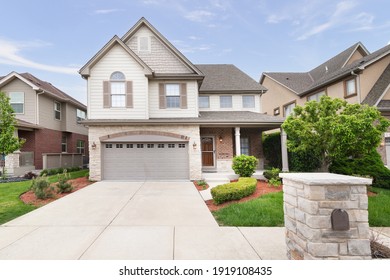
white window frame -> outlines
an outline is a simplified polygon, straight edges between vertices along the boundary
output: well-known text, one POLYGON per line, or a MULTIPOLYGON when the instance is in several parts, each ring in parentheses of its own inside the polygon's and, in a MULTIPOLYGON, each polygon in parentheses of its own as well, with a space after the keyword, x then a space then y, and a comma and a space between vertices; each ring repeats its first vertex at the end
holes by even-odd
POLYGON ((54 117, 55 119, 60 121, 62 118, 62 114, 61 112, 62 108, 62 104, 60 102, 54 101, 54 117), (59 118, 57 118, 57 114, 59 114, 59 118))
POLYGON ((233 107, 233 100, 232 95, 222 95, 218 98, 220 99, 220 108, 223 109, 228 109, 233 107), (225 100, 223 99, 230 100, 230 104, 226 105, 223 104, 223 100, 225 100))
POLYGON ((357 95, 357 83, 356 78, 352 78, 344 81, 344 96, 345 98, 352 97, 357 95), (349 92, 349 84, 352 83, 353 83, 353 87, 354 91, 353 92, 349 92))
POLYGON ((199 101, 199 108, 204 109, 210 108, 210 96, 199 96, 198 103, 199 101), (202 99, 206 100, 207 98, 207 106, 202 106, 202 104, 201 99, 202 99))
POLYGON ((240 137, 240 150, 241 154, 249 155, 250 151, 250 144, 249 137, 240 137), (245 148, 245 152, 244 150, 245 148), (245 142, 247 143, 244 143, 245 142))
POLYGON ((85 155, 85 141, 83 140, 77 140, 76 147, 77 154, 78 153, 85 155))
POLYGON ((76 120, 77 122, 82 121, 86 119, 86 112, 82 110, 78 109, 76 109, 76 120))
POLYGON ((326 91, 324 90, 325 91, 321 91, 314 94, 310 95, 307 97, 307 101, 314 101, 312 100, 319 102, 321 98, 321 97, 326 95, 326 91))
POLYGON ((179 109, 181 108, 180 103, 180 98, 181 94, 180 90, 181 90, 180 84, 176 83, 167 83, 169 84, 165 84, 165 88, 166 108, 169 109, 179 109), (173 102, 171 101, 176 100, 173 102))
POLYGON ((10 104, 14 110, 14 114, 18 114, 18 115, 26 113, 25 112, 25 93, 23 92, 10 92, 9 95, 10 100, 10 104), (13 101, 12 99, 14 98, 11 96, 16 94, 21 94, 23 97, 23 101, 21 102, 13 101), (22 104, 22 112, 16 112, 13 106, 13 104, 18 105, 22 104))
POLYGON ((245 108, 255 108, 255 96, 253 95, 243 95, 242 98, 242 107, 245 108), (246 103, 248 102, 248 98, 252 99, 250 104, 246 103), (244 100, 247 99, 246 101, 244 100))
POLYGON ((293 114, 293 111, 296 106, 296 101, 289 103, 283 106, 283 111, 284 117, 288 117, 292 112, 293 114))
POLYGON ((111 74, 110 78, 111 96, 110 95, 111 101, 111 107, 114 108, 125 108, 126 106, 126 84, 125 86, 126 79, 125 75, 121 72, 120 71, 116 71, 111 74), (115 98, 119 98, 117 97, 121 97, 120 100, 115 99, 115 98))

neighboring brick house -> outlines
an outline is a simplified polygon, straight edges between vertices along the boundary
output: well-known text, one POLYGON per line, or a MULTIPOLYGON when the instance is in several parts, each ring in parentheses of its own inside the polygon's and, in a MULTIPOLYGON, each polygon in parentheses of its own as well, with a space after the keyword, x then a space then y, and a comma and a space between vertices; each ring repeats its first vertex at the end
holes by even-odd
MULTIPOLYGON (((290 73, 270 72, 263 73, 260 79, 260 84, 264 86, 269 90, 262 97, 261 103, 263 112, 271 115, 287 117, 296 105, 302 105, 306 102, 312 100, 318 100, 323 95, 327 95, 333 98, 340 98, 345 100, 350 103, 366 104, 372 106, 376 106, 381 112, 385 116, 390 119, 390 44, 370 54, 362 43, 358 42, 352 46, 315 68, 308 72, 294 72, 290 73)), ((385 133, 383 142, 378 149, 385 164, 390 167, 390 133, 385 133)))
POLYGON ((17 120, 17 129, 15 133, 18 137, 26 139, 26 141, 21 150, 6 157, 6 168, 8 173, 15 175, 20 175, 27 171, 34 169, 42 169, 47 165, 53 167, 62 165, 69 166, 72 159, 70 155, 79 153, 83 154, 84 162, 88 162, 88 151, 87 147, 88 139, 88 132, 86 127, 78 122, 86 118, 86 106, 49 83, 41 80, 29 73, 20 73, 12 72, 6 76, 0 79, 0 91, 4 92, 9 96, 11 105, 15 112, 15 116, 17 120), (70 158, 61 163, 52 161, 59 161, 59 155, 70 158), (49 160, 45 154, 57 154, 57 156, 51 155, 51 162, 43 162, 49 160))
POLYGON ((258 168, 262 168, 263 157, 261 139, 262 131, 278 128, 284 122, 282 118, 261 114, 260 97, 266 89, 233 65, 194 65, 145 19, 141 18, 122 38, 115 36, 80 70, 80 74, 87 80, 88 94, 88 119, 84 122, 89 128, 90 168, 90 178, 94 180, 111 179, 201 179, 203 172, 231 171, 232 156, 242 154, 254 155, 261 160, 258 168))

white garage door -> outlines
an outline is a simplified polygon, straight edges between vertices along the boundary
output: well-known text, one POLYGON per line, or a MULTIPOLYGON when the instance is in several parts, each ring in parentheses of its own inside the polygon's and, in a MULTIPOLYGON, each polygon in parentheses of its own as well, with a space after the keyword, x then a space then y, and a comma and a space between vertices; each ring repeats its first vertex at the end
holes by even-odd
POLYGON ((188 146, 188 142, 178 143, 142 143, 138 142, 110 143, 102 143, 103 155, 103 179, 108 180, 172 180, 189 179, 189 169, 188 146))

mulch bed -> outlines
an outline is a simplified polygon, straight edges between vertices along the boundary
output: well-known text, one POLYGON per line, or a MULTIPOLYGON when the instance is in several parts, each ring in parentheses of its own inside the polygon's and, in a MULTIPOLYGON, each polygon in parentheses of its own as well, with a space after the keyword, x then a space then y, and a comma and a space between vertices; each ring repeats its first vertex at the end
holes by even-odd
POLYGON ((251 195, 243 198, 239 200, 231 201, 226 202, 218 205, 213 204, 213 200, 209 200, 205 201, 205 202, 208 207, 210 211, 215 211, 234 203, 239 203, 251 200, 259 197, 265 194, 270 193, 278 192, 282 191, 283 186, 276 187, 269 185, 267 182, 258 180, 255 192, 251 195))
POLYGON ((375 241, 371 241, 370 243, 371 247, 372 258, 381 259, 386 258, 386 259, 390 258, 390 248, 387 247, 375 241))
POLYGON ((200 191, 208 189, 210 187, 208 185, 204 186, 202 186, 198 185, 197 181, 193 181, 194 184, 198 191, 200 191))
MULTIPOLYGON (((36 198, 36 197, 33 191, 27 191, 20 196, 20 199, 26 204, 35 205, 33 206, 39 207, 43 206, 53 201, 65 196, 69 194, 70 193, 64 193, 60 194, 54 193, 52 198, 44 199, 44 200, 36 198)), ((72 193, 85 187, 93 183, 93 182, 90 181, 85 177, 69 180, 67 181, 72 184, 73 189, 71 193, 72 193)), ((55 186, 55 183, 51 185, 55 186)))

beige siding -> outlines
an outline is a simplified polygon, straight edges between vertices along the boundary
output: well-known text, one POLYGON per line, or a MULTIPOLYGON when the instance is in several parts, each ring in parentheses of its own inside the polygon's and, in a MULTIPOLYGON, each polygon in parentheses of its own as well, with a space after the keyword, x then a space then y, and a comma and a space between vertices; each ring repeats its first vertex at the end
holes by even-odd
POLYGON ((135 52, 140 56, 145 63, 157 73, 192 73, 190 69, 173 54, 165 45, 161 43, 147 27, 143 26, 138 30, 134 36, 130 38, 126 44, 135 52), (149 37, 151 46, 150 52, 144 52, 146 51, 138 52, 138 37, 149 37))
MULTIPOLYGON (((345 93, 344 85, 344 81, 341 81, 339 82, 329 86, 326 90, 329 97, 336 98, 344 99, 344 91, 345 93)), ((351 104, 358 103, 358 96, 352 96, 354 97, 346 98, 345 99, 346 101, 351 104)))
POLYGON ((22 114, 16 114, 16 118, 25 121, 36 124, 37 123, 36 112, 36 92, 28 85, 22 81, 18 79, 15 79, 0 89, 2 91, 7 93, 12 92, 24 92, 24 113, 22 114))
POLYGON ((148 119, 148 79, 145 77, 143 68, 120 46, 116 44, 91 70, 91 74, 88 80, 88 115, 90 119, 148 119), (103 81, 109 81, 111 74, 116 71, 120 71, 125 75, 127 80, 131 80, 133 83, 133 108, 103 108, 103 81))
POLYGON ((359 59, 361 59, 363 57, 361 53, 357 50, 358 51, 355 51, 353 55, 351 57, 346 64, 347 65, 348 65, 359 59))
POLYGON ((188 117, 198 117, 198 87, 196 81, 187 81, 187 109, 181 109, 177 108, 171 109, 168 108, 164 109, 159 109, 159 83, 169 82, 170 83, 182 83, 186 81, 174 81, 171 80, 167 81, 151 81, 149 84, 149 96, 150 101, 149 106, 150 118, 165 118, 188 117))
POLYGON ((361 92, 362 96, 361 100, 365 100, 364 99, 377 81, 387 66, 389 65, 390 61, 390 55, 385 58, 373 64, 366 68, 360 76, 361 82, 361 92))
POLYGON ((233 111, 231 110, 238 111, 249 111, 261 113, 260 95, 254 94, 247 94, 249 95, 253 95, 255 99, 255 107, 253 108, 243 108, 243 104, 242 97, 245 95, 237 94, 233 94, 232 97, 232 104, 233 108, 220 108, 220 96, 227 96, 224 94, 203 94, 199 96, 209 96, 209 100, 210 108, 199 108, 199 111, 233 111))
POLYGON ((65 108, 65 104, 61 103, 61 120, 57 120, 55 119, 54 108, 54 99, 51 98, 44 94, 39 96, 38 100, 39 104, 39 125, 43 126, 43 127, 55 130, 61 131, 64 126, 63 123, 65 123, 65 116, 66 112, 65 108))
POLYGON ((388 88, 383 98, 385 100, 390 100, 390 88, 388 88))
POLYGON ((68 103, 66 107, 66 128, 65 130, 69 132, 81 134, 86 135, 88 134, 88 130, 87 129, 84 125, 80 124, 77 123, 77 108, 71 104, 68 103))
POLYGON ((297 105, 302 105, 306 99, 299 100, 299 97, 293 92, 281 85, 267 77, 265 77, 262 85, 266 87, 269 90, 264 94, 262 95, 261 100, 262 109, 262 113, 266 113, 270 115, 274 115, 274 109, 278 107, 280 108, 280 114, 279 116, 283 117, 283 110, 282 106, 297 99, 297 105))

